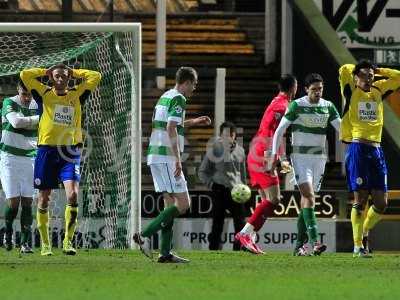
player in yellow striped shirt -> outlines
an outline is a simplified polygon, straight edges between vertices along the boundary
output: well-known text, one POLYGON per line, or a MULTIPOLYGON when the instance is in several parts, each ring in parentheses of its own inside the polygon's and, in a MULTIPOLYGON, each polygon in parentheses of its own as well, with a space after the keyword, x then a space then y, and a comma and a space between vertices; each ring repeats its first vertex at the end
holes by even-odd
POLYGON ((362 60, 357 65, 347 64, 342 66, 339 70, 339 78, 342 96, 345 102, 340 134, 341 141, 349 144, 346 153, 346 173, 349 190, 354 193, 354 201, 351 213, 351 219, 353 231, 354 247, 353 257, 371 257, 367 245, 368 233, 380 220, 387 205, 387 170, 384 155, 380 146, 383 124, 383 101, 387 96, 400 87, 400 71, 386 68, 378 68, 368 60, 362 60), (373 204, 365 215, 364 210, 370 194, 373 204), (380 80, 375 80, 375 75, 381 76, 380 80))
POLYGON ((34 185, 39 191, 37 218, 37 225, 41 238, 41 255, 52 255, 51 245, 49 237, 49 220, 48 203, 51 190, 58 188, 59 181, 63 182, 66 191, 67 203, 65 211, 65 237, 63 243, 63 252, 68 255, 75 255, 76 251, 72 245, 72 241, 77 223, 79 182, 80 178, 80 147, 82 143, 81 122, 81 106, 100 82, 101 76, 99 72, 81 69, 72 69, 62 64, 47 69, 35 68, 24 70, 20 73, 20 77, 37 102, 40 118, 38 132, 38 151, 34 168, 34 185), (68 83, 71 78, 80 79, 81 83, 72 88, 68 88, 68 83), (38 78, 48 76, 52 86, 44 85, 38 78))

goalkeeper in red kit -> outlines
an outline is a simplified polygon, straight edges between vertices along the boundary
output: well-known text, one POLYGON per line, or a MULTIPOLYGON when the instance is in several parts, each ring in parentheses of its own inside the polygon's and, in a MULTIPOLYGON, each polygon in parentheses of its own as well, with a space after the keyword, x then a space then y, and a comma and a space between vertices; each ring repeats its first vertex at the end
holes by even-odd
MULTIPOLYGON (((252 253, 257 254, 265 254, 256 244, 255 241, 256 232, 260 230, 267 218, 272 215, 274 209, 280 200, 279 178, 277 172, 272 173, 268 173, 269 167, 267 166, 268 158, 268 154, 272 148, 272 139, 275 131, 278 126, 281 119, 284 115, 289 103, 295 96, 297 89, 297 79, 292 75, 287 74, 281 77, 279 84, 279 88, 280 92, 275 97, 265 111, 258 130, 250 145, 249 153, 247 159, 248 173, 250 178, 250 182, 253 188, 257 188, 262 201, 256 207, 256 209, 240 232, 236 234, 235 239, 240 242, 241 246, 245 248, 252 253)), ((290 168, 289 163, 286 161, 281 161, 282 168, 290 168)))

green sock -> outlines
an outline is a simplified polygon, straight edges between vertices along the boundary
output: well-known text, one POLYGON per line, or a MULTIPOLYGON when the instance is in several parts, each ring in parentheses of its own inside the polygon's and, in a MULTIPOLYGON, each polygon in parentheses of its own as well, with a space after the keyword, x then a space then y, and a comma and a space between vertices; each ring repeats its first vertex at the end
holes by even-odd
POLYGON ((161 240, 160 251, 161 255, 165 256, 169 254, 171 249, 172 249, 172 245, 173 229, 172 231, 174 220, 173 220, 166 225, 167 226, 162 227, 161 232, 161 240))
POLYGON ((142 235, 145 237, 149 237, 156 233, 157 232, 163 227, 162 224, 167 224, 171 222, 175 217, 179 216, 179 212, 178 208, 174 205, 165 209, 143 230, 142 235))
POLYGON ((31 239, 31 228, 33 220, 32 211, 32 207, 30 206, 22 206, 21 215, 21 242, 22 244, 27 243, 29 243, 31 239))
POLYGON ((307 238, 307 228, 304 219, 303 214, 303 210, 300 210, 297 221, 297 232, 298 230, 297 237, 296 248, 300 248, 306 242, 307 238))
POLYGON ((303 208, 303 216, 304 220, 307 230, 309 238, 311 244, 314 245, 318 238, 318 229, 315 215, 314 208, 303 208))
POLYGON ((5 207, 5 226, 6 232, 11 232, 12 234, 13 228, 13 222, 16 217, 17 213, 18 213, 18 209, 16 209, 16 210, 12 208, 7 204, 5 207))

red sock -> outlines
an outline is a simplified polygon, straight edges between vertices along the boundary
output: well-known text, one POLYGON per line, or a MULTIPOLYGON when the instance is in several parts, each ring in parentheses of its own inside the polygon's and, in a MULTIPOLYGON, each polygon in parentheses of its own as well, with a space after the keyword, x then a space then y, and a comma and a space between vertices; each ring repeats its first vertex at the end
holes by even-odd
POLYGON ((273 213, 274 208, 274 204, 272 203, 268 200, 263 199, 261 203, 257 205, 255 210, 254 212, 249 219, 248 222, 249 223, 254 226, 254 231, 258 232, 266 221, 267 217, 271 216, 273 213))

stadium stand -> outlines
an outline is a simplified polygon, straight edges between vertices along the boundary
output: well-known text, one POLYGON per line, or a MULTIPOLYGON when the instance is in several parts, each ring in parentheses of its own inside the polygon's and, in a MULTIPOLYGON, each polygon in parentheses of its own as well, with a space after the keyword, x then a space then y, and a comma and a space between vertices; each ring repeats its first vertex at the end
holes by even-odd
MULTIPOLYGON (((57 12, 61 11, 62 6, 59 0, 21 0, 19 1, 7 1, 9 6, 20 9, 21 11, 34 12, 42 11, 57 12)), ((155 1, 150 0, 117 0, 113 2, 115 11, 121 13, 149 12, 154 13, 156 9, 155 1)), ((73 1, 73 10, 78 13, 87 12, 96 12, 101 13, 108 9, 109 1, 77 0, 79 1, 73 1)), ((169 0, 167 3, 167 10, 169 13, 192 10, 198 6, 198 0, 189 1, 177 0, 169 0)))

